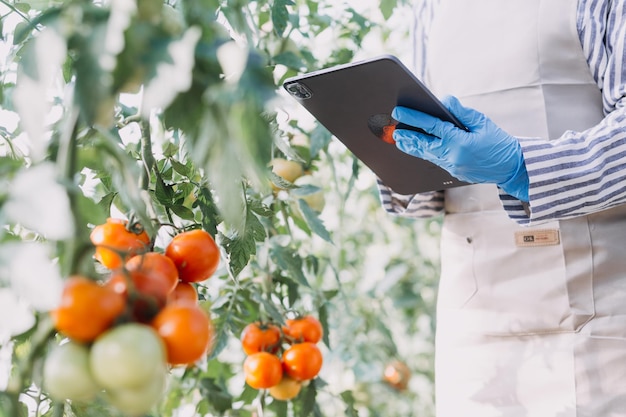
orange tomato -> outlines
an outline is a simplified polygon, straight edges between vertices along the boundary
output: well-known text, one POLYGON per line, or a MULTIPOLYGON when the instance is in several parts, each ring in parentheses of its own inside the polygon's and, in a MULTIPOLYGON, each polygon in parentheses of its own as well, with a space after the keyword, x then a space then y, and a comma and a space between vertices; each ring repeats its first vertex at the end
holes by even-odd
POLYGON ((66 282, 63 289, 60 305, 50 313, 55 327, 62 334, 75 341, 82 342, 88 342, 92 341, 114 324, 115 319, 122 314, 125 308, 125 297, 108 287, 101 285, 94 281, 82 276, 71 276, 66 282))
POLYGON ((309 342, 306 342, 293 345, 283 353, 282 360, 284 371, 291 377, 300 381, 309 380, 316 377, 320 371, 323 363, 323 359, 322 354, 316 344, 309 342))
POLYGON ((241 341, 244 352, 249 355, 257 352, 264 351, 274 353, 280 345, 281 335, 279 327, 273 324, 264 324, 258 322, 248 324, 241 333, 241 341))
POLYGON ((266 352, 258 352, 246 357, 243 366, 244 374, 246 382, 252 387, 256 389, 264 389, 269 388, 279 383, 282 379, 283 373, 280 360, 276 355, 266 352))
POLYGON ((172 260, 178 269, 180 280, 187 282, 199 282, 208 279, 216 270, 219 264, 220 258, 219 248, 210 234, 202 229, 195 229, 187 232, 183 232, 175 236, 166 248, 165 254, 172 260))
POLYGON ((190 302, 178 301, 163 308, 156 316, 152 322, 152 326, 162 338, 166 346, 168 363, 172 365, 187 365, 192 364, 202 358, 210 348, 214 333, 212 323, 208 315, 196 304, 190 302))
POLYGON ((310 315, 309 315, 298 318, 286 320, 286 324, 283 328, 283 331, 286 336, 297 342, 306 342, 317 343, 322 339, 323 333, 323 328, 319 320, 310 315))
POLYGON ((399 360, 394 360, 387 365, 384 370, 383 377, 384 381, 390 385, 394 389, 401 391, 405 390, 408 386, 411 376, 411 372, 408 366, 403 362, 399 360))
POLYGON ((198 301, 198 294, 196 289, 192 283, 181 281, 179 280, 176 286, 173 291, 169 294, 167 302, 172 303, 180 300, 196 302, 198 301))
POLYGON ((147 233, 140 226, 136 232, 127 230, 127 221, 122 219, 108 218, 106 223, 96 226, 92 231, 90 235, 90 240, 96 247, 95 257, 101 264, 110 269, 114 269, 122 266, 125 260, 132 256, 145 251, 149 248, 151 241, 147 233))
POLYGON ((284 375, 280 382, 276 385, 269 388, 269 394, 274 398, 278 400, 285 401, 290 400, 296 397, 299 393, 302 387, 302 383, 286 375, 284 375))

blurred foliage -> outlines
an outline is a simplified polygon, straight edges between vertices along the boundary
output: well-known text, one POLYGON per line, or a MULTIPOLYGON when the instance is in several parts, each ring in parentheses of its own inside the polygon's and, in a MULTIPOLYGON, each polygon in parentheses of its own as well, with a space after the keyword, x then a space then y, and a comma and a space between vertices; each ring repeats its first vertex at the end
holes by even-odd
POLYGON ((54 336, 47 325, 48 298, 61 280, 75 273, 98 275, 89 238, 90 228, 112 215, 138 218, 162 250, 175 229, 200 226, 214 236, 221 247, 223 264, 216 276, 198 285, 201 298, 209 302, 218 338, 210 356, 193 368, 172 370, 168 392, 152 416, 220 415, 233 416, 433 416, 432 371, 438 220, 410 221, 391 217, 381 209, 373 176, 322 127, 301 112, 278 88, 287 76, 351 61, 378 49, 406 54, 409 25, 406 17, 410 7, 401 0, 382 0, 371 5, 304 0, 136 0, 40 0, 20 1, 0 0, 3 58, 0 85, 0 271, 0 293, 10 321, 0 319, 0 363, 11 368, 4 387, 0 372, 0 416, 26 416, 26 407, 40 416, 117 416, 103 400, 87 404, 54 403, 39 388, 42 361, 54 336), (323 372, 291 402, 276 401, 244 384, 241 368, 243 353, 237 339, 245 325, 258 319, 280 322, 296 312, 317 315, 325 328, 323 372), (407 391, 398 392, 382 381, 383 367, 395 358, 407 363, 413 374, 407 391), (299 161, 311 182, 292 184, 271 173, 271 160, 278 157, 299 161), (314 210, 307 197, 321 190, 326 201, 321 210, 314 210), (36 284, 16 283, 16 268, 36 284))

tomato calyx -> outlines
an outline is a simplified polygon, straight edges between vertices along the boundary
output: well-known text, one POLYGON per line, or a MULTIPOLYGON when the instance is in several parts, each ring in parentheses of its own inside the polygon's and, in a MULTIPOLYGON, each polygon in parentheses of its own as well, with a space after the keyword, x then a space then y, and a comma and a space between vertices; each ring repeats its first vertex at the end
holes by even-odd
POLYGON ((145 232, 145 228, 144 227, 140 222, 136 221, 129 221, 126 226, 126 230, 136 235, 140 235, 145 232))

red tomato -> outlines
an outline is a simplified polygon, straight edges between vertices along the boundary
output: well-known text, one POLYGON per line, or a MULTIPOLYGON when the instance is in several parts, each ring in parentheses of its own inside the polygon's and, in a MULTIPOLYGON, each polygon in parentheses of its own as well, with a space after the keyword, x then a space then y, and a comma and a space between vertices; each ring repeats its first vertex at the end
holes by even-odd
POLYGON ((281 339, 281 335, 279 327, 273 324, 263 324, 258 322, 248 324, 244 329, 241 336, 242 347, 245 353, 249 355, 261 351, 265 351, 273 353, 278 349, 281 339))
POLYGON ((309 380, 315 378, 321 369, 323 362, 322 354, 318 347, 314 343, 306 342, 293 345, 283 353, 282 358, 284 371, 291 377, 300 381, 309 380))
POLYGON ((286 324, 283 328, 283 331, 286 336, 297 342, 306 342, 317 343, 322 339, 323 333, 323 329, 320 321, 311 315, 309 315, 299 318, 286 320, 286 324))
POLYGON ((198 302, 198 294, 196 289, 192 283, 181 281, 179 281, 173 291, 169 294, 167 302, 172 303, 181 300, 194 302, 198 302))
POLYGON ((197 229, 177 234, 168 245, 165 252, 166 255, 173 260, 178 270, 180 280, 187 282, 201 282, 211 277, 218 267, 220 259, 220 255, 219 248, 210 234, 203 230, 197 229))

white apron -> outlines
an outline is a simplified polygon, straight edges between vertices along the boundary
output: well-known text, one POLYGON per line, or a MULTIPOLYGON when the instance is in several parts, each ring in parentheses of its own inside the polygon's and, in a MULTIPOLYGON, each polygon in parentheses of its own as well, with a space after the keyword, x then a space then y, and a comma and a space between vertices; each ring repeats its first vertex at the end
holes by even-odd
MULTIPOLYGON (((626 416, 626 209, 622 207, 571 220, 546 223, 536 227, 521 227, 508 218, 501 206, 495 185, 474 185, 445 191, 446 214, 442 235, 442 268, 437 311, 436 362, 437 417, 535 416, 540 417, 607 417, 626 416)), ((603 118, 600 92, 588 68, 577 33, 576 22, 577 0, 441 0, 429 35, 426 82, 438 95, 455 94, 463 104, 484 112, 508 133, 518 136, 557 138, 566 130, 583 130, 596 124, 603 118)))

